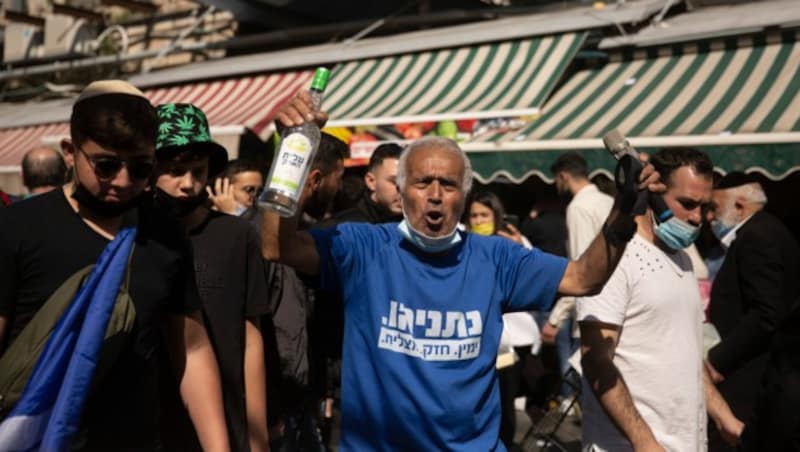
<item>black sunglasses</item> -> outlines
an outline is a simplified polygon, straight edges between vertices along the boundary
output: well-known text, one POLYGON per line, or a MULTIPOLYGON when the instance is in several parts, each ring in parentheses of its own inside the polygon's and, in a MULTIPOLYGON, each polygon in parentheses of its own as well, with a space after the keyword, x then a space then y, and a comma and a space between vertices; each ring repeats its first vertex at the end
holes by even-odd
POLYGON ((242 187, 242 190, 249 195, 251 195, 255 194, 257 197, 260 196, 263 191, 264 187, 255 186, 251 186, 250 185, 242 187))
POLYGON ((97 176, 102 179, 110 179, 117 175, 124 165, 126 167, 131 178, 142 180, 150 177, 154 168, 153 160, 124 160, 116 157, 103 155, 104 156, 95 156, 89 154, 79 146, 75 146, 86 158, 89 162, 97 176))

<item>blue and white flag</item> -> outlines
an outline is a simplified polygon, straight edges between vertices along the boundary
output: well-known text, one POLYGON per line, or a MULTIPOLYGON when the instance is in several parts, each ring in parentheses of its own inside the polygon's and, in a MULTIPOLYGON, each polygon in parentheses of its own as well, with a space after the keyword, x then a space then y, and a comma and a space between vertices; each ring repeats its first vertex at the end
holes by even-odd
POLYGON ((85 283, 80 289, 57 323, 36 363, 19 401, 0 426, 0 452, 45 451, 69 451, 71 440, 78 428, 82 413, 102 347, 107 326, 126 270, 136 231, 132 228, 126 228, 119 232, 113 241, 107 245, 85 283))

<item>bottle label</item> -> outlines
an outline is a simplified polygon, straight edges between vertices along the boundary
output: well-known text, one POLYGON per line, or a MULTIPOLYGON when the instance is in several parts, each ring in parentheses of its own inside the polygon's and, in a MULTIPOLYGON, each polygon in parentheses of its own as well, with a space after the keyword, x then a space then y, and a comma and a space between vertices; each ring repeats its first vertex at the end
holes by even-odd
POLYGON ((297 196, 299 195, 299 186, 305 170, 308 164, 308 158, 312 150, 312 143, 306 136, 300 133, 292 133, 282 139, 274 170, 268 188, 281 190, 293 193, 297 196))

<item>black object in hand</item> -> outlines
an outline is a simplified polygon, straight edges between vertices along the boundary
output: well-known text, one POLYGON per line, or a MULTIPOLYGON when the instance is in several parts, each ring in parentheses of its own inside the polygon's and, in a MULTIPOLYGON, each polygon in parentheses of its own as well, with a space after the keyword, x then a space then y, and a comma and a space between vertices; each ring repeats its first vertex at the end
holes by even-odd
POLYGON ((668 220, 673 214, 660 195, 652 194, 647 191, 638 191, 637 187, 640 175, 644 167, 637 153, 623 135, 615 129, 604 136, 603 141, 606 148, 618 161, 615 171, 615 183, 621 196, 620 209, 623 213, 634 215, 640 215, 644 214, 648 205, 652 208, 659 223, 668 220))
POLYGON ((519 227, 519 218, 517 215, 511 214, 505 214, 503 218, 505 224, 507 225, 509 224, 514 226, 515 227, 519 227))

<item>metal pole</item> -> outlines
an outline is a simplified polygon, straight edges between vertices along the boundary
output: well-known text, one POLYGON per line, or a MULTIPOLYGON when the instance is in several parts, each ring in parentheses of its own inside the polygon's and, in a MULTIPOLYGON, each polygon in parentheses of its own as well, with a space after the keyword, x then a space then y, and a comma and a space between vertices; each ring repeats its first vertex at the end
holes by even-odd
POLYGON ((664 18, 669 9, 673 6, 674 2, 674 0, 668 0, 664 5, 662 9, 659 13, 659 14, 654 17, 651 23, 651 24, 656 25, 660 23, 664 18))
MULTIPOLYGON (((109 55, 64 62, 57 62, 49 64, 8 70, 0 72, 0 81, 33 75, 40 75, 60 71, 74 69, 139 60, 154 57, 158 55, 162 49, 155 49, 132 54, 118 55, 109 55)), ((184 44, 173 47, 172 51, 185 51, 192 52, 203 50, 207 47, 206 43, 199 43, 184 44)))

